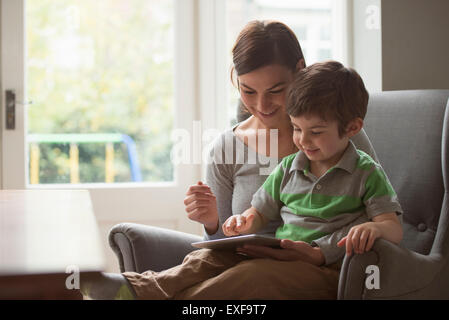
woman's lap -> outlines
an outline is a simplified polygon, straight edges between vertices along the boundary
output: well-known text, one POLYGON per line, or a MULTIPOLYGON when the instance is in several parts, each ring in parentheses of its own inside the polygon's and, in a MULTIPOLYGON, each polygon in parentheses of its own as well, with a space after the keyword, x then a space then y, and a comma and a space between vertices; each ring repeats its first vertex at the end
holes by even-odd
POLYGON ((339 268, 336 264, 328 267, 320 267, 301 261, 282 261, 270 259, 253 259, 244 261, 214 277, 193 286, 176 295, 174 299, 289 299, 336 299, 338 286, 339 272, 339 268))
POLYGON ((282 261, 270 259, 252 259, 230 252, 220 252, 209 250, 198 250, 186 256, 182 264, 173 268, 160 272, 147 271, 141 274, 127 272, 123 274, 132 285, 140 299, 270 299, 336 299, 339 273, 339 267, 335 265, 324 267, 320 267, 301 261, 282 261))

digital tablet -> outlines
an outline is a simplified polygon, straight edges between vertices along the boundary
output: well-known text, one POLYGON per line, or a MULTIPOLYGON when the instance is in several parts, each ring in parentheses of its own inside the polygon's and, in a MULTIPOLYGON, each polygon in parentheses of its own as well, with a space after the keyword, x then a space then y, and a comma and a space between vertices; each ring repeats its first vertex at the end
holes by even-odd
POLYGON ((238 247, 241 247, 246 244, 265 246, 280 248, 280 241, 282 240, 272 237, 253 234, 247 235, 237 236, 207 241, 195 242, 191 245, 197 248, 203 248, 223 250, 234 250, 238 247))

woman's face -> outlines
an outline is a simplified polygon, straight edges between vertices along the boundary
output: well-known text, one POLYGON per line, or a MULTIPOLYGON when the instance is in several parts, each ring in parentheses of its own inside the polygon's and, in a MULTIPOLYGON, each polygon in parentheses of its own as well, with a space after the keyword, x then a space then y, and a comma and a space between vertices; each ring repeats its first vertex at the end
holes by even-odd
POLYGON ((285 66, 274 64, 262 67, 238 77, 239 83, 239 88, 241 99, 248 111, 258 119, 266 126, 271 128, 275 128, 287 118, 288 119, 285 106, 286 102, 286 92, 289 85, 293 79, 293 72, 285 66))

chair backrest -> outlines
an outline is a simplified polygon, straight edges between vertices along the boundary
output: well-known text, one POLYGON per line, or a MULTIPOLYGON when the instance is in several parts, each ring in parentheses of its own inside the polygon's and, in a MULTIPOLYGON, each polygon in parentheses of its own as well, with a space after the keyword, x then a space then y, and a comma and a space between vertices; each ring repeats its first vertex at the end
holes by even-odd
POLYGON ((447 175, 448 169, 448 159, 442 156, 449 148, 448 138, 449 132, 449 108, 448 104, 449 90, 408 90, 404 91, 390 91, 370 94, 368 111, 365 121, 365 130, 372 143, 381 164, 389 178, 397 194, 404 212, 403 218, 404 236, 401 246, 423 254, 428 254, 434 241, 441 212, 445 188, 443 181, 443 167, 447 175))

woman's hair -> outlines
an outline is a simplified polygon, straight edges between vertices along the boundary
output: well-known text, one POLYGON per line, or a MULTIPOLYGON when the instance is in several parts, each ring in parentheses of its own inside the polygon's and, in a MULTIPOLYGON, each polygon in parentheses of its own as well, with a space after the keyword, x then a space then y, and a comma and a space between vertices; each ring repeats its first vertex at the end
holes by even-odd
POLYGON ((233 78, 234 72, 239 76, 250 72, 267 65, 276 64, 284 66, 295 72, 298 60, 303 59, 303 54, 299 43, 294 33, 289 27, 282 23, 277 21, 260 21, 256 20, 248 23, 240 33, 236 41, 232 50, 233 60, 233 66, 231 70, 231 79, 234 83, 233 78))

